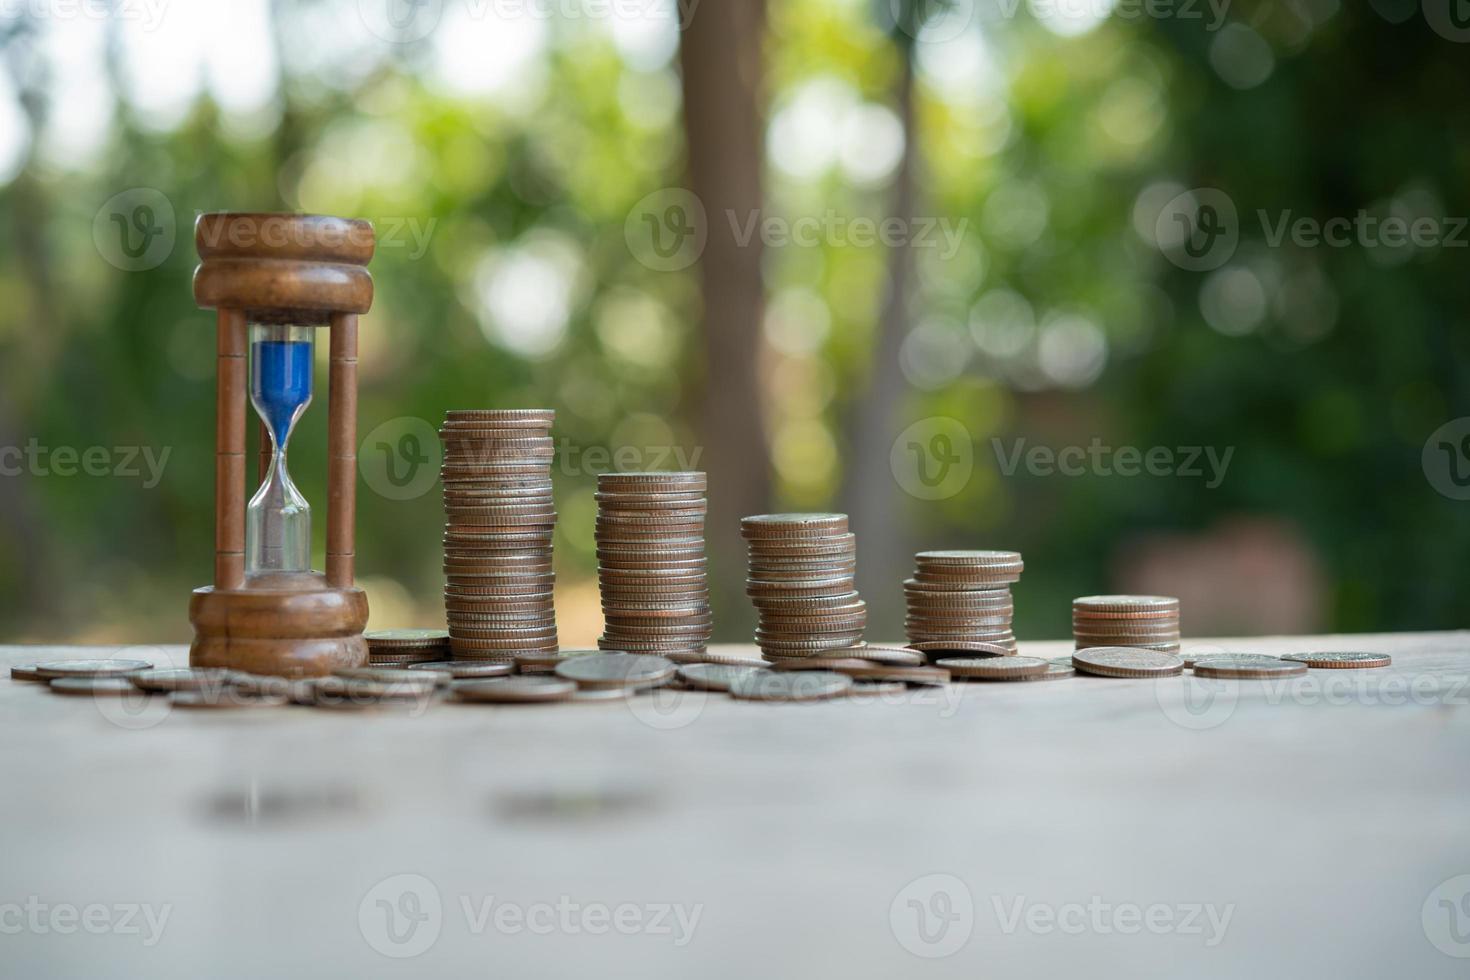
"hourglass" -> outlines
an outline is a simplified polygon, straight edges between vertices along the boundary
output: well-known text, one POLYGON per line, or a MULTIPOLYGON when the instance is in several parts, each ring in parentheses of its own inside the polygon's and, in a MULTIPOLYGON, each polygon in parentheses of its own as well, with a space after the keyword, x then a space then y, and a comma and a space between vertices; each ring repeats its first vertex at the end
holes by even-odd
POLYGON ((371 307, 373 285, 366 267, 375 245, 368 222, 310 215, 215 213, 199 216, 195 243, 202 261, 193 278, 196 303, 217 312, 216 544, 214 584, 194 591, 189 614, 195 631, 190 664, 285 676, 312 676, 366 663, 367 597, 353 584, 354 561, 357 317, 371 307), (313 400, 314 338, 319 325, 329 329, 328 458, 325 574, 310 570, 312 509, 290 476, 287 451, 295 425, 313 400), (246 393, 261 422, 260 488, 245 502, 246 393))

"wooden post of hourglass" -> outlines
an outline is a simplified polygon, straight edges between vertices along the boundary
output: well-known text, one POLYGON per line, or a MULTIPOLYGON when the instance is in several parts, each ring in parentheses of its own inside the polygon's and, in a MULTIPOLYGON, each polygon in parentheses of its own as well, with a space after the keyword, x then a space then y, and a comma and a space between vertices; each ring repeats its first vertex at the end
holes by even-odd
MULTIPOLYGON (((372 226, 366 222, 310 215, 217 213, 201 215, 196 225, 196 244, 201 260, 193 281, 197 304, 217 310, 216 550, 214 584, 194 591, 189 613, 195 632, 190 664, 285 676, 312 676, 367 662, 363 632, 368 613, 365 594, 354 585, 357 373, 357 317, 372 306, 372 280, 365 267, 374 249, 372 226), (280 325, 326 326, 329 331, 328 478, 326 572, 246 572, 246 428, 248 323, 280 325)), ((258 473, 263 480, 271 459, 270 440, 262 425, 258 473)))

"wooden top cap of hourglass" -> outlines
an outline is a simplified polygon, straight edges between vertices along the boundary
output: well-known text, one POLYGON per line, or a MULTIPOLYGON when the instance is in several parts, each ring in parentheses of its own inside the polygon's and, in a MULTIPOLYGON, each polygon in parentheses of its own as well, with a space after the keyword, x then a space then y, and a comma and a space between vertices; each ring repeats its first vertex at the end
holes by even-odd
POLYGON ((373 281, 365 267, 375 251, 373 225, 363 220, 289 213, 245 213, 221 212, 201 214, 195 224, 195 243, 201 260, 193 279, 195 300, 202 309, 225 308, 244 310, 252 322, 313 325, 324 324, 332 313, 367 313, 373 300, 373 281))

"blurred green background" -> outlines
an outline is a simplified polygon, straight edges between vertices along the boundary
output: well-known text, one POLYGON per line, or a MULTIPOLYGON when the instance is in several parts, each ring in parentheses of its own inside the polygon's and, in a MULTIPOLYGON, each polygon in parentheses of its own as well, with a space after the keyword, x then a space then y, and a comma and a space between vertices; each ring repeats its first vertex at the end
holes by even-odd
MULTIPOLYGON (((658 0, 124 0, 76 4, 38 0, 6 6, 0 41, 0 632, 7 641, 185 641, 187 593, 212 571, 213 318, 191 302, 192 218, 207 210, 294 210, 370 218, 378 226, 377 299, 362 334, 358 556, 376 627, 440 624, 442 505, 432 479, 404 480, 433 462, 430 433, 449 407, 557 408, 558 606, 565 645, 589 645, 599 629, 592 537, 594 476, 617 456, 637 467, 708 469, 718 640, 749 637, 737 518, 770 509, 850 511, 876 638, 901 635, 902 581, 919 547, 1015 548, 1025 553, 1016 625, 1022 640, 1066 636, 1071 597, 1105 590, 1181 595, 1186 635, 1459 627, 1470 576, 1470 421, 1470 229, 1470 26, 1453 0, 1416 2, 1129 0, 707 0, 676 7, 658 0), (1156 473, 1122 474, 1109 454, 1063 474, 1034 454, 1095 446, 1154 453, 1156 473)), ((292 469, 324 526, 324 391, 292 440, 292 469)))

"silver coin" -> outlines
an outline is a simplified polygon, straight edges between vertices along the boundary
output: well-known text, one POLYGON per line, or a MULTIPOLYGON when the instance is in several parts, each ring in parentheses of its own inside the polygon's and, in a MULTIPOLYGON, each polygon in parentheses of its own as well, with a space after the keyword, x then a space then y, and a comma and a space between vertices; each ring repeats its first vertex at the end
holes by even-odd
POLYGON ((458 700, 466 702, 491 703, 541 703, 569 700, 578 689, 576 684, 570 681, 551 677, 525 676, 516 676, 482 680, 458 681, 451 688, 452 695, 458 700))
POLYGON ((491 678, 513 674, 516 666, 507 662, 434 661, 423 663, 412 664, 407 669, 414 671, 438 673, 455 680, 468 679, 491 678))
POLYGON ((749 675, 763 671, 766 668, 750 666, 738 666, 714 663, 696 663, 678 667, 678 676, 689 687, 715 691, 727 691, 734 682, 749 675))
POLYGON ((219 692, 200 690, 177 690, 170 695, 169 704, 173 707, 184 709, 239 709, 280 707, 289 704, 288 699, 282 695, 267 695, 249 694, 239 691, 219 692))
POLYGON ((36 664, 35 673, 39 678, 48 679, 66 677, 116 677, 131 674, 138 671, 152 669, 153 665, 146 661, 130 659, 91 659, 87 660, 55 661, 36 664))
POLYGON ((165 693, 178 691, 221 690, 232 685, 241 675, 235 671, 221 668, 164 668, 135 673, 128 676, 128 680, 141 690, 159 693, 165 693))
POLYGON ((1179 657, 1155 651, 1123 647, 1092 647, 1078 650, 1073 654, 1072 661, 1074 668, 1080 671, 1100 676, 1124 678, 1136 678, 1166 676, 1181 673, 1185 665, 1179 657))
POLYGON ((1052 661, 1047 663, 1047 669, 1044 673, 1018 679, 1025 682, 1058 680, 1075 677, 1077 673, 1076 669, 1068 664, 1062 664, 1052 661))
POLYGON ((1391 658, 1388 654, 1364 652, 1305 652, 1286 655, 1280 659, 1304 663, 1310 668, 1341 669, 1358 669, 1386 667, 1391 665, 1391 658))
POLYGON ((113 697, 141 694, 126 677, 104 676, 56 677, 49 682, 49 689, 56 694, 75 696, 113 697))
POLYGON ((1196 661, 1193 669, 1196 676, 1229 679, 1254 679, 1305 675, 1308 669, 1306 664, 1277 658, 1248 659, 1244 657, 1217 656, 1196 661))
POLYGON ((450 678, 439 672, 427 673, 406 668, 400 669, 376 667, 357 667, 355 668, 341 668, 334 671, 334 676, 350 680, 378 682, 383 684, 394 685, 420 686, 424 687, 447 684, 450 678))
POLYGON ((1050 664, 1043 659, 1021 656, 994 656, 983 658, 944 658, 937 661, 936 666, 948 670, 953 677, 980 680, 1019 680, 1045 674, 1050 664))
POLYGON ((600 655, 566 660, 556 666, 555 672, 558 677, 574 682, 583 687, 647 687, 661 684, 674 676, 676 664, 664 657, 629 653, 605 653, 600 655))
POLYGON ((15 665, 10 668, 12 680, 32 682, 43 682, 47 679, 43 677, 37 672, 37 665, 33 663, 29 664, 15 665))
POLYGON ((853 679, 845 675, 824 671, 800 672, 772 672, 756 672, 734 680, 729 687, 729 693, 734 697, 745 700, 792 702, 818 700, 835 697, 847 693, 853 686, 853 679))

